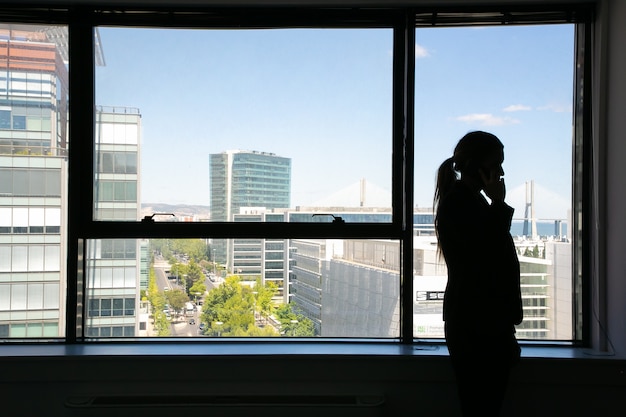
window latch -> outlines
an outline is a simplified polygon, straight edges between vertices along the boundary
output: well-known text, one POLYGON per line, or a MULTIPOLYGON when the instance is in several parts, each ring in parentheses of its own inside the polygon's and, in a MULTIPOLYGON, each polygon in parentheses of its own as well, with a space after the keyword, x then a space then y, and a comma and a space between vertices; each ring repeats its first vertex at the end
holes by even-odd
POLYGON ((315 213, 317 214, 313 214, 312 217, 319 216, 329 216, 333 217, 333 219, 332 223, 335 224, 345 224, 345 221, 340 216, 336 216, 332 214, 320 213, 315 213))
POLYGON ((176 217, 174 213, 154 213, 151 215, 147 215, 140 221, 143 223, 154 223, 154 217, 157 216, 171 216, 176 217))

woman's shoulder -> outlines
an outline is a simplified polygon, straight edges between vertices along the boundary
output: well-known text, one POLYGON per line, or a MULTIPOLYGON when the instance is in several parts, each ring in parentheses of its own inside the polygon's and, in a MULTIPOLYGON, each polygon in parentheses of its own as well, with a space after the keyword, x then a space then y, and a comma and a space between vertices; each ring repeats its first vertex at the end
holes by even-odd
POLYGON ((488 204, 483 204, 471 189, 463 184, 457 183, 441 200, 438 209, 438 216, 440 221, 446 222, 451 221, 455 224, 460 222, 464 223, 471 219, 476 222, 485 215, 485 208, 488 208, 488 204))
POLYGON ((474 200, 474 196, 470 189, 459 181, 456 181, 447 193, 442 197, 440 205, 445 206, 451 207, 455 207, 461 204, 465 205, 474 200))

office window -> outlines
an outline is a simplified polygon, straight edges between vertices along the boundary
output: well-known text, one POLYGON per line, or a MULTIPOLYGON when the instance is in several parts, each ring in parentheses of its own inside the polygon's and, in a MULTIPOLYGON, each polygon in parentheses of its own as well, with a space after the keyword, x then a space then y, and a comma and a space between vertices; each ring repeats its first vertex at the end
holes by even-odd
MULTIPOLYGON (((526 300, 540 295, 546 298, 546 308, 540 313, 525 306, 524 313, 533 324, 521 323, 516 336, 521 339, 551 339, 570 340, 572 333, 572 315, 558 312, 572 311, 572 303, 557 302, 557 293, 572 291, 572 205, 573 151, 574 65, 575 39, 574 24, 553 25, 416 28, 415 123, 415 205, 424 207, 432 204, 437 169, 444 160, 452 156, 456 143, 466 133, 473 130, 485 130, 498 136, 504 144, 504 167, 507 192, 506 200, 515 210, 511 229, 521 266, 522 297, 526 300), (535 283, 539 275, 544 279, 540 284, 535 283), (537 326, 544 326, 539 334, 537 326)), ((435 238, 431 235, 416 237, 416 251, 420 251, 418 272, 414 281, 417 292, 444 290, 447 280, 444 261, 436 258, 435 238)), ((439 315, 443 300, 418 302, 416 309, 424 311, 424 324, 416 317, 416 337, 443 336, 443 323, 439 315), (433 315, 433 306, 439 306, 433 315)), ((487 298, 476 303, 489 303, 487 298)))
POLYGON ((0 170, 0 193, 5 195, 43 197, 61 197, 61 174, 60 170, 35 168, 25 169, 2 167, 0 170))
POLYGON ((100 304, 101 305, 100 310, 101 317, 102 316, 107 316, 107 317, 112 315, 111 307, 112 301, 111 299, 102 299, 100 304))
POLYGON ((100 315, 100 300, 98 299, 92 299, 88 300, 88 316, 92 317, 96 317, 100 315))
POLYGON ((133 152, 101 152, 99 161, 100 167, 98 170, 103 173, 132 174, 137 174, 137 155, 133 152))
POLYGON ((131 298, 128 298, 124 299, 124 315, 126 315, 131 316, 135 314, 135 299, 131 298))
POLYGON ((136 254, 136 241, 129 239, 125 240, 115 239, 116 240, 109 239, 105 239, 100 241, 94 242, 93 250, 95 258, 110 259, 134 259, 136 254))
POLYGON ((10 110, 0 110, 0 129, 11 129, 11 114, 10 110))
POLYGON ((13 129, 18 130, 25 130, 26 128, 26 116, 20 116, 17 115, 13 116, 13 129))
POLYGON ((136 181, 103 181, 98 183, 96 188, 98 201, 107 202, 134 202, 136 205, 137 195, 137 188, 136 181))
POLYGON ((432 209, 433 182, 437 165, 451 154, 453 144, 469 129, 493 130, 505 142, 507 181, 511 199, 518 196, 515 235, 523 273, 524 309, 530 319, 518 329, 522 338, 567 341, 582 320, 570 308, 583 297, 572 276, 579 273, 552 260, 573 258, 573 232, 583 213, 567 190, 583 187, 579 156, 572 151, 572 123, 580 139, 580 116, 587 99, 575 101, 580 83, 578 61, 589 45, 582 45, 577 30, 586 17, 576 9, 513 13, 474 11, 451 13, 416 12, 415 19, 406 19, 407 8, 386 10, 320 10, 312 16, 288 8, 266 16, 249 14, 249 10, 194 11, 164 15, 147 9, 140 13, 119 13, 102 7, 88 15, 93 27, 73 26, 82 12, 55 15, 65 26, 20 25, 20 32, 0 24, 0 48, 36 58, 41 69, 32 72, 7 51, 5 55, 6 81, 0 87, 11 100, 0 103, 0 266, 0 308, 10 312, 56 310, 70 302, 65 318, 0 320, 1 337, 63 337, 68 326, 68 340, 149 337, 277 337, 382 338, 406 342, 421 338, 442 338, 441 299, 445 286, 445 266, 436 258, 432 209), (83 70, 73 84, 72 119, 68 117, 69 62, 75 59, 83 70), (68 49, 68 24, 76 40, 94 37, 93 51, 68 49), (69 152, 67 126, 71 126, 78 139, 69 152), (569 292, 573 304, 551 302, 569 292), (415 34, 415 45, 402 45, 415 34))
POLYGON ((123 315, 124 303, 124 299, 116 298, 114 300, 113 298, 112 315, 115 316, 119 316, 123 315))
MULTIPOLYGON (((96 67, 96 103, 116 103, 118 107, 96 107, 96 151, 100 155, 94 168, 96 202, 115 201, 129 202, 139 195, 146 206, 146 214, 156 213, 161 205, 182 202, 196 207, 187 213, 177 210, 174 216, 157 216, 156 221, 236 221, 234 216, 286 210, 296 207, 314 207, 320 213, 332 212, 329 208, 374 208, 391 210, 392 96, 392 29, 386 28, 333 29, 203 30, 109 27, 97 27, 98 33, 106 52, 107 66, 96 67), (111 175, 136 174, 136 193, 131 183, 110 183, 111 175), (163 59, 164 50, 155 45, 167 47, 168 59, 163 59)), ((331 216, 311 218, 306 221, 331 222, 331 216)), ((380 217, 373 221, 390 222, 390 217, 380 217)), ((108 217, 106 220, 138 220, 108 217)), ((271 221, 289 221, 283 216, 271 221)), ((104 220, 97 210, 94 218, 104 220)), ((227 255, 220 249, 220 258, 227 255)))

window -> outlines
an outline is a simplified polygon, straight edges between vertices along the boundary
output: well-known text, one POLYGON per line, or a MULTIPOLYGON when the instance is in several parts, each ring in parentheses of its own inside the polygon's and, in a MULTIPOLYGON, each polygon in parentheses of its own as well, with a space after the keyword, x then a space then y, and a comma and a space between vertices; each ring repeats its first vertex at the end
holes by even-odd
MULTIPOLYGON (((352 207, 385 208, 388 215, 369 220, 351 219, 355 221, 390 222, 392 133, 391 120, 393 30, 389 28, 346 28, 207 30, 113 27, 98 27, 99 37, 105 45, 108 65, 96 68, 96 103, 119 103, 119 107, 97 107, 95 157, 101 164, 94 166, 95 202, 132 201, 138 195, 131 190, 132 182, 120 183, 134 173, 140 160, 141 176, 132 176, 144 202, 169 203, 180 201, 200 207, 190 214, 156 218, 161 221, 254 221, 255 216, 268 217, 275 212, 282 213, 296 207, 316 207, 316 212, 325 212, 324 207, 352 207), (153 45, 171 45, 169 59, 162 60, 163 51, 153 45), (137 59, 125 59, 131 47, 137 59), (194 46, 193 59, 185 50, 194 46), (174 75, 176 83, 162 82, 174 75), (188 103, 181 107, 181 93, 188 103)), ((309 209, 306 221, 330 222, 331 216, 313 218, 309 209)), ((283 215, 274 217, 271 221, 291 221, 283 215)), ((220 258, 227 256, 218 244, 220 258)))
POLYGON ((26 116, 19 116, 15 115, 14 117, 13 115, 13 129, 20 130, 25 130, 26 128, 26 116))
POLYGON ((11 114, 10 110, 0 110, 0 129, 10 129, 11 127, 11 114))
MULTIPOLYGON (((571 136, 586 103, 576 93, 585 75, 576 63, 582 53, 580 30, 587 16, 578 9, 507 13, 486 11, 431 13, 400 8, 384 10, 322 10, 310 17, 290 8, 256 16, 245 10, 171 12, 166 22, 158 12, 118 13, 113 9, 90 10, 90 28, 74 24, 82 11, 55 16, 66 26, 34 26, 12 38, 3 25, 0 40, 28 54, 33 40, 45 47, 40 58, 49 71, 9 70, 5 94, 42 101, 36 107, 17 100, 0 103, 0 260, 0 306, 9 312, 70 308, 65 317, 14 320, 0 314, 0 337, 65 337, 69 340, 150 337, 236 337, 379 338, 406 342, 442 338, 441 301, 446 282, 445 266, 437 259, 431 206, 435 170, 464 132, 478 128, 493 131, 505 141, 507 180, 519 214, 514 235, 523 264, 524 306, 528 319, 518 330, 523 338, 566 341, 581 339, 579 316, 554 312, 554 294, 575 293, 566 309, 580 305, 580 274, 554 261, 581 257, 574 243, 585 215, 579 206, 583 168, 571 136), (72 80, 72 118, 68 118, 69 67, 63 62, 79 63, 81 77, 72 80), (69 153, 67 125, 76 136, 69 153), (92 35, 92 50, 79 42, 92 35), (250 17, 242 26, 240 12, 250 17)), ((573 138, 579 146, 582 134, 578 126, 573 138)))
POLYGON ((114 174, 114 173, 121 174, 137 174, 137 154, 132 152, 101 152, 99 155, 100 160, 99 161, 100 166, 99 171, 103 173, 114 174))
MULTIPOLYGON (((511 230, 520 259, 523 300, 537 296, 537 290, 546 298, 547 308, 541 313, 525 309, 525 314, 535 316, 545 327, 540 339, 571 339, 572 317, 555 313, 557 304, 565 310, 573 308, 572 304, 563 307, 562 300, 557 301, 557 293, 572 290, 572 270, 562 264, 571 265, 573 249, 571 229, 573 161, 572 132, 574 87, 574 25, 570 24, 418 28, 416 32, 415 123, 415 205, 424 207, 432 201, 434 190, 434 176, 440 163, 452 155, 456 143, 467 131, 486 130, 497 135, 503 141, 505 156, 504 165, 508 204, 516 209, 511 230), (535 283, 538 276, 543 277, 540 287, 535 283)), ((434 236, 427 234, 416 238, 416 245, 420 245, 415 284, 418 295, 445 289, 447 271, 444 263, 435 256, 434 236)), ((443 336, 443 322, 438 319, 436 327, 426 309, 424 317, 436 331, 424 334, 415 333, 416 337, 443 336)), ((536 332, 526 333, 527 325, 521 325, 516 332, 519 339, 536 339, 536 332)))

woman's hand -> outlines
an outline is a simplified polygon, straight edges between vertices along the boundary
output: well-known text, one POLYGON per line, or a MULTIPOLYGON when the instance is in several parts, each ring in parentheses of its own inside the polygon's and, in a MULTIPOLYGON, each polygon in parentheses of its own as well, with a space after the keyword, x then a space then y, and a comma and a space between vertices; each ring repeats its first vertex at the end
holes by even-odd
POLYGON ((504 180, 501 176, 500 171, 496 170, 491 170, 486 173, 481 169, 479 173, 483 181, 483 190, 488 197, 493 201, 498 201, 503 202, 505 198, 506 194, 506 189, 504 180))

